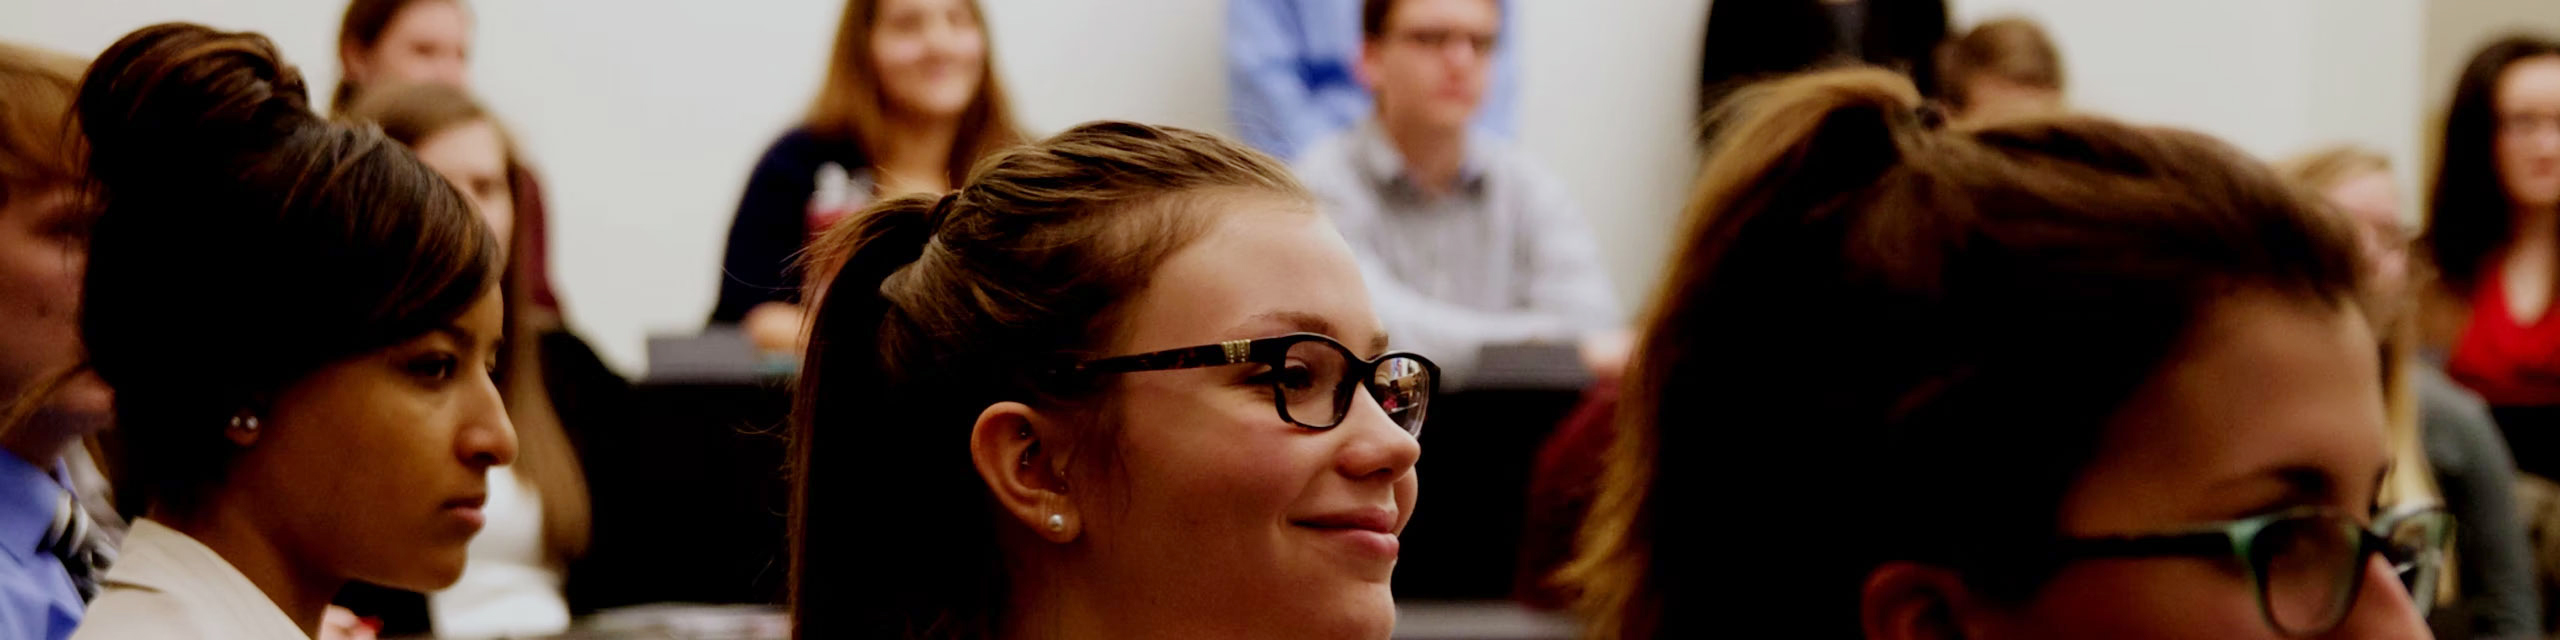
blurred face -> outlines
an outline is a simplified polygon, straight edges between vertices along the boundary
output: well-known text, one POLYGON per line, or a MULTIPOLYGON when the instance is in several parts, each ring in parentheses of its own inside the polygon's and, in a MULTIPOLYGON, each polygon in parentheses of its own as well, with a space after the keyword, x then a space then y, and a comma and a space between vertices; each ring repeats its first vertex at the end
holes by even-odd
POLYGON ((258 522, 287 549, 301 552, 300 565, 340 576, 413 591, 435 591, 453 583, 462 573, 466 545, 481 526, 485 471, 514 458, 515 438, 490 375, 501 330, 502 301, 494 286, 452 324, 399 344, 332 364, 283 390, 266 410, 259 436, 235 463, 220 498, 250 503, 258 522))
MULTIPOLYGON (((2238 293, 2210 310, 2184 353, 2136 394, 2102 443, 2097 458, 2066 496, 2060 517, 2064 534, 2082 537, 2154 533, 2306 507, 2323 507, 2362 517, 2373 510, 2381 477, 2388 463, 2375 340, 2359 315, 2345 308, 2326 308, 2265 293, 2238 293)), ((2280 638, 2263 619, 2252 582, 2239 562, 2227 556, 2080 560, 2065 567, 2030 601, 1980 626, 1987 638, 2280 638)), ((2361 595, 2329 638, 2425 638, 2427 631, 2405 589, 2379 556, 2368 556, 2363 566, 2361 595)))
MULTIPOLYGON (((1175 631, 1166 637, 1386 638, 1396 618, 1388 582, 1399 552, 1396 537, 1414 512, 1419 442, 1391 421, 1366 390, 1357 395, 1342 425, 1320 430, 1295 426, 1280 417, 1261 366, 1237 365, 1119 375, 1122 474, 1099 493, 1106 504, 1078 506, 1087 516, 1091 575, 1118 592, 1106 597, 1157 623, 1129 627, 1175 631)), ((1311 331, 1331 335, 1364 359, 1378 356, 1386 343, 1348 248, 1328 222, 1303 203, 1251 197, 1231 201, 1212 232, 1159 267, 1149 288, 1131 301, 1115 353, 1133 353, 1311 331)))
POLYGON ((936 119, 957 118, 966 111, 979 93, 987 63, 985 34, 970 0, 882 0, 872 26, 871 41, 874 69, 891 112, 909 117, 936 119))
POLYGON ((468 16, 458 2, 447 0, 427 0, 413 3, 399 11, 370 48, 351 49, 342 54, 346 75, 358 86, 430 83, 468 89, 468 61, 471 27, 468 16))
MULTIPOLYGON (((14 398, 54 375, 77 364, 84 357, 76 323, 91 217, 83 213, 71 187, 12 189, 5 205, 0 205, 0 403, 14 398)), ((57 392, 31 428, 49 428, 48 436, 76 436, 104 425, 111 395, 94 376, 83 376, 57 392)))
POLYGON ((508 180, 507 151, 504 140, 494 123, 485 120, 466 123, 442 130, 418 142, 413 151, 420 159, 465 195, 504 248, 511 240, 514 216, 511 188, 508 180))
POLYGON ((2413 234, 2401 215, 2400 192, 2392 175, 2386 171, 2368 171, 2350 177, 2329 188, 2323 195, 2351 219, 2375 276, 2374 288, 2387 299, 2397 300, 2403 296, 2408 276, 2408 250, 2413 234))
POLYGON ((1487 86, 1502 17, 1493 0, 1401 0, 1394 3, 1380 35, 1362 45, 1361 73, 1377 97, 1381 118, 1391 126, 1415 126, 1446 130, 1461 130, 1472 120, 1482 101, 1487 86))
POLYGON ((2542 56, 2513 63, 2501 75, 2495 101, 2499 121, 2496 151, 2499 170, 2511 198, 2518 206, 2540 208, 2560 207, 2560 56, 2542 56))

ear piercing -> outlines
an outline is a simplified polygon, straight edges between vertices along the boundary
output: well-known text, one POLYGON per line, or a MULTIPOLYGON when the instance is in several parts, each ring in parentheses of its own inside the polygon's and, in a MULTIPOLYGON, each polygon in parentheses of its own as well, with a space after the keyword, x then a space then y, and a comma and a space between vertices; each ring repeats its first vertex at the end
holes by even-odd
POLYGON ((1051 514, 1046 521, 1046 526, 1049 531, 1055 533, 1060 533, 1064 532, 1066 525, 1065 519, 1062 514, 1051 514))

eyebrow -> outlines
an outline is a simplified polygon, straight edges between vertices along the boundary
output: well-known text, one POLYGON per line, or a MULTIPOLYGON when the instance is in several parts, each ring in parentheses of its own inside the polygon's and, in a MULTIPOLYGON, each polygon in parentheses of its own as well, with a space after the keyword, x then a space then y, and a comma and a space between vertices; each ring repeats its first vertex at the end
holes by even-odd
MULTIPOLYGON (((2283 491, 2272 500, 2250 505, 2247 514, 2263 513, 2292 507, 2323 504, 2341 496, 2344 488, 2325 470, 2317 466, 2299 463, 2288 463, 2281 466, 2256 470, 2247 474, 2226 479, 2214 485, 2211 491, 2218 492, 2230 490, 2271 478, 2283 485, 2283 491)), ((2378 486, 2381 476, 2377 474, 2375 481, 2378 486)))
MULTIPOLYGON (((1321 334, 1339 339, 1338 328, 1323 316, 1297 311, 1274 311, 1253 316, 1238 325, 1237 330, 1256 323, 1271 322, 1285 325, 1295 331, 1321 334)), ((1367 351, 1372 354, 1383 353, 1390 343, 1390 337, 1383 332, 1372 335, 1367 351)))

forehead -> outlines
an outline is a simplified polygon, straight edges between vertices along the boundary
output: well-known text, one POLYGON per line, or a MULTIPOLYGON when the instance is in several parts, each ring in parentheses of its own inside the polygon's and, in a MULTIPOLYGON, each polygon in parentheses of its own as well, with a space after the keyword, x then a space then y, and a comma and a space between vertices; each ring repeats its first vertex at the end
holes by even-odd
POLYGON ((425 0, 411 3, 398 11, 384 31, 383 40, 402 39, 462 38, 469 27, 468 18, 460 4, 449 0, 425 0))
POLYGON ((1388 30, 1413 27, 1497 26, 1501 18, 1499 0, 1394 0, 1383 22, 1388 30))
POLYGON ((1353 255, 1326 218, 1315 214, 1310 203, 1262 193, 1209 196, 1184 205, 1201 209, 1183 214, 1213 216, 1202 237, 1168 257, 1128 306, 1117 347, 1124 351, 1146 351, 1284 334, 1311 329, 1288 318, 1321 319, 1345 345, 1366 345, 1382 333, 1372 312, 1353 255))
POLYGON ((2207 311, 2185 346, 2127 404, 2102 441, 2102 448, 2074 493, 2090 499, 2070 508, 2081 513, 2080 523, 2113 520, 2116 526, 2160 525, 2204 516, 2198 511, 2225 493, 2213 489, 2282 469, 2314 469, 2333 487, 2364 489, 2387 463, 2378 357, 2372 334, 2351 310, 2263 293, 2233 294, 2207 311))
POLYGON ((2501 73, 2495 98, 2501 110, 2527 109, 2549 109, 2560 108, 2560 56, 2540 56, 2517 61, 2501 73))

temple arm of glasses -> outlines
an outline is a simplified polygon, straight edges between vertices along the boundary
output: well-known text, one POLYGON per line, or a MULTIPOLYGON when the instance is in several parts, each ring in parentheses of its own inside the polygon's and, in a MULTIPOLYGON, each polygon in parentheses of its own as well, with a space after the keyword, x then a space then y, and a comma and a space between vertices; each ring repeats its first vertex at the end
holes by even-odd
POLYGON ((1244 363, 1249 361, 1252 354, 1254 340, 1234 340, 1216 344, 1100 359, 1081 363, 1073 370, 1084 373, 1124 373, 1195 368, 1244 363))
POLYGON ((2235 543, 2229 534, 2221 531, 2170 534, 2076 538, 2057 541, 2053 550, 2062 558, 2127 558, 2173 556, 2211 556, 2232 554, 2235 550, 2235 543))

